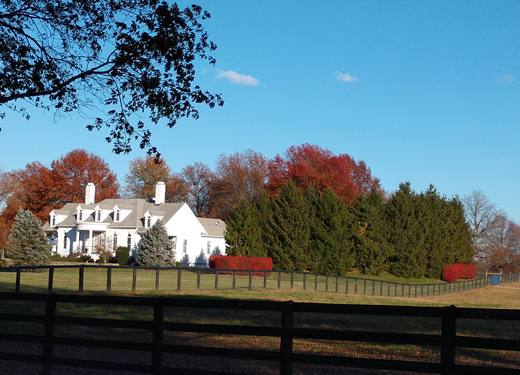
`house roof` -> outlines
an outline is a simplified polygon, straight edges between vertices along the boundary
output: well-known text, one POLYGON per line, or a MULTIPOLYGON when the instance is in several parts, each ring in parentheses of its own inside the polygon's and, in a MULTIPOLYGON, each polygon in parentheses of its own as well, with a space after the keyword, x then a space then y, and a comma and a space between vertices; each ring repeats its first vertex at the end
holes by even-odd
POLYGON ((198 218, 199 221, 202 225, 207 233, 208 236, 215 237, 224 237, 225 229, 226 231, 226 226, 225 222, 219 219, 203 218, 198 218))
MULTIPOLYGON (((114 221, 113 211, 102 222, 108 224, 108 228, 127 228, 129 227, 139 229, 144 228, 144 215, 148 210, 153 215, 162 217, 163 222, 169 221, 185 203, 163 203, 158 205, 144 199, 106 199, 92 205, 87 205, 79 203, 68 203, 60 210, 60 214, 66 212, 68 216, 54 227, 51 227, 47 221, 42 228, 46 231, 54 231, 58 227, 73 227, 76 223, 77 208, 80 204, 84 208, 95 210, 93 209, 98 206, 105 210, 112 210, 117 206, 131 211, 122 221, 118 222, 114 221)), ((83 222, 87 223, 91 223, 95 222, 94 212, 84 218, 83 222)))

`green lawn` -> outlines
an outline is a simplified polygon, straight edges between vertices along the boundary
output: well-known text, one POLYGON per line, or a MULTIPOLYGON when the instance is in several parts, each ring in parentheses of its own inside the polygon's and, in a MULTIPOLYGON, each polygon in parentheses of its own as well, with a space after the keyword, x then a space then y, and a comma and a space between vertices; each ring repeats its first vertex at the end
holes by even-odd
MULTIPOLYGON (((265 281, 265 290, 290 289, 300 291, 333 292, 353 294, 412 297, 420 295, 435 295, 442 294, 451 286, 438 280, 426 279, 414 280, 400 279, 387 273, 377 278, 369 279, 358 273, 349 273, 349 278, 310 274, 281 272, 273 271, 265 281)), ((251 276, 251 287, 249 276, 238 273, 235 277, 229 274, 218 274, 218 284, 213 270, 192 268, 179 270, 160 270, 159 275, 159 284, 156 290, 156 270, 137 269, 136 284, 135 292, 191 291, 196 290, 206 291, 217 290, 256 291, 264 289, 264 276, 251 276), (181 275, 179 286, 179 271, 181 275)), ((53 291, 60 293, 79 291, 79 270, 75 268, 56 268, 54 272, 53 285, 53 291)), ((84 271, 83 291, 88 292, 107 291, 107 269, 85 266, 84 271)), ((47 292, 49 272, 45 270, 41 272, 21 272, 20 292, 47 292)), ((127 292, 132 291, 133 279, 133 270, 129 268, 117 267, 112 267, 110 288, 111 292, 127 292)), ((0 272, 0 291, 15 291, 16 272, 0 272)), ((455 286, 451 285, 452 291, 455 286)))

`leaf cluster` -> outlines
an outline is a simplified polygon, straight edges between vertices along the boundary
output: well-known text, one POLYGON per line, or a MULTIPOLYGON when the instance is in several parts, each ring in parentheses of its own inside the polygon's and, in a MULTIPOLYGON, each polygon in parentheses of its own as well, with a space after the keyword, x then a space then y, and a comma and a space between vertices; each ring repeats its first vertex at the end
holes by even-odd
POLYGON ((30 116, 26 109, 17 105, 20 99, 39 108, 55 109, 58 117, 76 111, 83 115, 99 106, 104 108, 104 117, 98 117, 86 128, 90 130, 108 127, 110 131, 107 141, 113 143, 115 153, 130 153, 132 141, 139 140, 139 147, 157 155, 157 149, 151 145, 151 132, 141 115, 146 112, 151 124, 156 124, 164 118, 168 127, 173 127, 180 117, 199 118, 195 105, 203 103, 211 107, 223 105, 222 96, 203 90, 195 83, 195 61, 198 57, 214 65, 215 59, 209 55, 217 46, 209 40, 201 22, 211 15, 196 4, 181 10, 178 5, 154 0, 64 0, 60 1, 38 0, 0 0, 0 104, 21 113, 27 120, 30 116))

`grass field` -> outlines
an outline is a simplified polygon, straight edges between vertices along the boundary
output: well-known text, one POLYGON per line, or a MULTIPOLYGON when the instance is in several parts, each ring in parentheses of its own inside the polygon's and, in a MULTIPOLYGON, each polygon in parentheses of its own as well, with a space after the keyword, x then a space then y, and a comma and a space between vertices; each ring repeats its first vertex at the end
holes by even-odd
MULTIPOLYGON (((214 277, 201 280, 201 291, 196 291, 196 273, 184 272, 182 276, 183 291, 177 292, 177 271, 161 271, 159 290, 155 291, 155 271, 139 270, 137 278, 137 293, 131 293, 132 273, 127 270, 114 268, 112 272, 112 292, 116 295, 149 296, 162 295, 168 298, 198 298, 285 301, 344 304, 423 306, 450 306, 477 308, 520 309, 520 283, 512 283, 453 294, 413 298, 374 296, 349 293, 324 293, 326 287, 324 279, 319 279, 318 291, 301 291, 301 280, 294 279, 295 289, 290 289, 290 276, 282 275, 282 290, 263 290, 263 278, 254 278, 255 286, 252 291, 248 291, 249 277, 236 276, 236 291, 231 290, 233 278, 228 275, 219 277, 219 285, 229 290, 214 291, 214 277)), ((441 328, 440 319, 368 316, 364 315, 316 314, 307 313, 296 317, 295 326, 303 328, 361 330, 374 332, 439 333, 441 328)), ((440 348, 411 345, 391 345, 346 341, 294 339, 294 352, 373 358, 381 358, 432 362, 440 360, 440 348)), ((167 321, 187 323, 267 326, 280 326, 279 313, 246 311, 169 308, 165 315, 167 321)), ((280 346, 279 339, 265 337, 168 332, 165 336, 165 343, 211 347, 274 350, 280 346)), ((141 320, 151 320, 153 315, 152 309, 148 307, 103 306, 63 304, 58 306, 57 315, 64 316, 141 320)), ((520 335, 520 322, 505 321, 499 322, 459 320, 457 334, 467 336, 517 339, 520 335)), ((500 366, 520 369, 520 353, 511 351, 496 351, 472 349, 460 349, 457 353, 457 362, 463 364, 500 366)), ((101 337, 125 341, 150 342, 152 333, 140 330, 129 331, 107 328, 77 327, 72 330, 66 326, 60 326, 55 334, 63 336, 94 339, 101 337)), ((188 361, 175 357, 175 364, 184 361, 186 367, 195 366, 199 368, 229 370, 242 367, 253 373, 276 374, 276 366, 263 363, 234 361, 215 359, 208 368, 206 358, 192 358, 188 361)), ((78 270, 56 269, 54 291, 61 293, 77 292, 78 287, 78 270)), ((89 293, 106 294, 106 269, 85 269, 84 289, 89 293)), ((22 273, 21 292, 47 292, 48 272, 22 273)), ((44 307, 42 303, 24 303, 14 301, 0 304, 0 312, 14 313, 18 312, 41 313, 44 307)), ((13 333, 38 333, 43 328, 34 323, 8 324, 0 322, 0 332, 13 333)), ((0 273, 0 290, 12 291, 16 273, 0 273)), ((295 374, 328 374, 345 373, 340 369, 329 368, 323 369, 316 368, 310 372, 306 369, 299 369, 295 374)), ((275 289, 278 283, 277 275, 273 274, 268 280, 268 285, 275 289)), ((139 361, 145 360, 133 354, 124 359, 139 361)), ((113 354, 105 352, 96 354, 108 360, 113 354)), ((72 355, 80 355, 76 349, 72 355)))
MULTIPOLYGON (((444 293, 447 287, 454 289, 460 285, 449 285, 438 280, 428 279, 401 279, 388 274, 369 278, 358 273, 350 273, 348 278, 320 275, 297 273, 292 274, 283 272, 279 275, 275 270, 266 280, 261 276, 252 276, 251 281, 251 290, 266 290, 289 289, 304 291, 335 292, 342 293, 399 296, 411 296, 437 294, 444 293)), ((160 270, 158 288, 156 288, 156 270, 137 269, 136 286, 135 292, 162 291, 196 290, 209 291, 214 291, 218 285, 218 290, 249 290, 250 279, 248 275, 238 275, 234 278, 228 274, 219 274, 217 283, 213 270, 202 269, 160 270), (179 282, 179 272, 181 277, 179 282)), ((66 293, 78 291, 79 287, 79 270, 75 268, 56 268, 54 272, 53 285, 53 291, 60 293, 66 293)), ((21 272, 20 292, 47 292, 49 273, 47 269, 40 272, 21 272)), ((107 290, 107 269, 88 267, 84 267, 83 291, 89 291, 94 292, 107 290)), ((133 279, 133 269, 114 267, 111 270, 111 279, 110 288, 111 292, 125 292, 132 291, 133 279)), ((0 272, 0 291, 15 291, 16 272, 0 272)))

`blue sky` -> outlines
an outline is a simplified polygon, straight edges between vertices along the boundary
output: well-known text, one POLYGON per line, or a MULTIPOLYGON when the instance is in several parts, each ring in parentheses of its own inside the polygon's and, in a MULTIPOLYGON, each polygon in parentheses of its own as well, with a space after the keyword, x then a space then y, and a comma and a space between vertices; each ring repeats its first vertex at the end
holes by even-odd
MULTIPOLYGON (((516 222, 520 222, 519 173, 520 155, 520 1, 465 1, 197 1, 213 16, 203 24, 217 46, 215 67, 202 63, 197 66, 197 82, 205 89, 223 94, 225 107, 213 109, 201 108, 200 120, 181 120, 172 130, 163 125, 153 127, 153 140, 173 170, 178 172, 186 165, 201 161, 212 167, 219 154, 252 149, 272 158, 292 145, 310 143, 365 161, 387 191, 396 190, 400 182, 409 181, 417 192, 433 184, 441 194, 465 196, 475 190, 481 190, 516 222)), ((52 114, 32 109, 32 118, 27 122, 14 113, 1 122, 0 143, 0 163, 4 171, 24 167, 27 162, 38 161, 47 164, 74 149, 83 148, 102 156, 122 181, 132 159, 145 156, 137 147, 129 156, 114 155, 104 139, 107 133, 85 130, 87 121, 77 116, 55 122, 52 114)))

